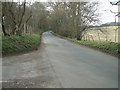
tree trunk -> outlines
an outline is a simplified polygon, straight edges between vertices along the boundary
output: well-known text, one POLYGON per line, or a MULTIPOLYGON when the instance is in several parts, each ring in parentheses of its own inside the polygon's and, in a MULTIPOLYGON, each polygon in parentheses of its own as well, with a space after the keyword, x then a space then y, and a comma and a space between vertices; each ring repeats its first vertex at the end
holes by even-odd
POLYGON ((11 33, 10 32, 11 35, 15 35, 16 29, 16 25, 15 25, 11 33))
POLYGON ((2 22, 2 29, 4 36, 8 36, 10 35, 6 33, 5 28, 2 22))
MULTIPOLYGON (((3 31, 4 36, 11 36, 9 34, 7 34, 7 32, 5 31, 5 27, 3 23, 3 18, 2 18, 2 31, 3 31)), ((3 17, 3 16, 2 16, 3 17)))
POLYGON ((80 10, 81 12, 80 2, 78 2, 78 4, 76 5, 78 5, 77 9, 76 22, 77 35, 77 40, 81 40, 82 38, 81 23, 81 14, 80 10))

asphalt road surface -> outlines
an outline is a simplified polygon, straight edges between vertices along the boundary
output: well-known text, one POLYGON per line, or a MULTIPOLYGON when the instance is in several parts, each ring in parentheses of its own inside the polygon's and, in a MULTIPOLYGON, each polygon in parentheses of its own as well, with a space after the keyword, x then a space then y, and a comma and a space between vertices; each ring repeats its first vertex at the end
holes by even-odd
POLYGON ((3 86, 6 87, 38 87, 36 88, 45 87, 52 87, 75 88, 117 88, 118 86, 118 58, 109 55, 93 49, 80 45, 71 42, 60 38, 53 35, 49 32, 45 32, 44 34, 43 32, 42 43, 42 47, 36 51, 31 52, 26 54, 13 56, 5 57, 3 59, 3 82, 4 80, 3 86), (4 82, 6 81, 11 81, 10 83, 4 82))

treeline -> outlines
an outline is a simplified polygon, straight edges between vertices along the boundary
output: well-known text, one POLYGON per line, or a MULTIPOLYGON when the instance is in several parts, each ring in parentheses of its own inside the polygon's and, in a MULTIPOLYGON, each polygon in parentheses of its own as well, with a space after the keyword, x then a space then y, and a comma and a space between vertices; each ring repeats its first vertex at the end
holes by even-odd
POLYGON ((79 40, 81 40, 83 35, 87 31, 91 24, 94 24, 98 22, 99 21, 97 17, 98 17, 99 14, 96 13, 98 4, 98 2, 48 2, 44 3, 36 2, 33 3, 29 2, 2 2, 2 28, 4 36, 21 35, 23 34, 21 33, 30 33, 35 32, 39 30, 50 30, 54 31, 54 32, 67 37, 71 37, 76 38, 79 40))
POLYGON ((81 40, 84 34, 88 29, 90 26, 90 24, 93 24, 99 21, 97 17, 98 17, 98 16, 97 12, 96 14, 97 8, 98 3, 96 2, 90 2, 92 3, 88 2, 63 2, 65 3, 59 2, 55 2, 57 3, 49 3, 52 9, 50 12, 51 20, 51 25, 50 25, 52 29, 54 32, 67 37, 76 38, 79 40, 81 40))
POLYGON ((103 24, 100 26, 120 26, 120 22, 110 22, 108 23, 103 24))
POLYGON ((41 35, 44 30, 48 30, 48 24, 47 20, 49 12, 47 11, 45 5, 44 7, 43 3, 39 3, 35 2, 36 3, 24 2, 2 2, 2 29, 3 33, 2 40, 2 55, 4 56, 13 54, 22 53, 32 50, 34 50, 38 49, 39 46, 41 41, 41 35))
POLYGON ((32 2, 2 2, 2 29, 4 36, 20 35, 23 33, 32 33, 42 29, 44 30, 49 28, 46 27, 47 23, 47 16, 48 10, 47 12, 45 7, 42 3, 38 3, 36 2, 32 4, 30 3, 32 2))

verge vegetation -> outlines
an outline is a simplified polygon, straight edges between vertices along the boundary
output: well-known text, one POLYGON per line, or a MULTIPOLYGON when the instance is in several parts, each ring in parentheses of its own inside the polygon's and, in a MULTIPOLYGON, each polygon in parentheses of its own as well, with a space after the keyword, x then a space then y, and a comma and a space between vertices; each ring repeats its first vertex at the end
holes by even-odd
POLYGON ((3 35, 2 40, 2 52, 3 56, 8 55, 14 54, 22 52, 24 52, 37 49, 40 43, 41 35, 37 34, 26 34, 28 35, 16 36, 4 37, 3 35))
POLYGON ((95 42, 80 40, 75 39, 77 38, 72 38, 61 36, 57 34, 53 33, 55 35, 68 40, 76 43, 79 44, 93 48, 97 49, 104 52, 108 53, 115 56, 120 56, 120 43, 110 42, 95 42))

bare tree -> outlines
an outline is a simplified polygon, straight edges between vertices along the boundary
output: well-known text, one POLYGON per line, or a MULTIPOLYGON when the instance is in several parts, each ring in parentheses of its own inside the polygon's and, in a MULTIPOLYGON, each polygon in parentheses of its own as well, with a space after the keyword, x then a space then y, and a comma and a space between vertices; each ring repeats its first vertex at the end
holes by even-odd
POLYGON ((18 33, 19 33, 19 36, 23 30, 23 28, 22 28, 24 24, 24 23, 28 22, 28 21, 31 17, 31 12, 30 14, 27 12, 26 8, 27 7, 28 7, 26 4, 25 0, 23 3, 22 1, 22 4, 18 2, 2 2, 2 13, 3 11, 2 19, 3 25, 2 24, 3 28, 4 35, 10 34, 8 35, 14 35, 18 33), (10 29, 12 30, 10 32, 6 32, 6 30, 7 27, 10 29), (9 26, 8 23, 11 23, 9 26), (26 14, 26 13, 26 12, 28 13, 26 14), (27 15, 28 14, 30 15, 28 16, 29 15, 27 15))
POLYGON ((53 10, 51 10, 52 26, 51 26, 54 30, 55 32, 65 36, 67 36, 71 37, 71 36, 75 37, 79 40, 81 40, 83 36, 83 34, 87 29, 90 25, 90 24, 98 21, 98 15, 96 14, 95 13, 97 9, 96 6, 99 3, 95 2, 94 3, 84 2, 63 2, 65 3, 61 2, 58 2, 54 3, 50 3, 51 6, 53 10))

